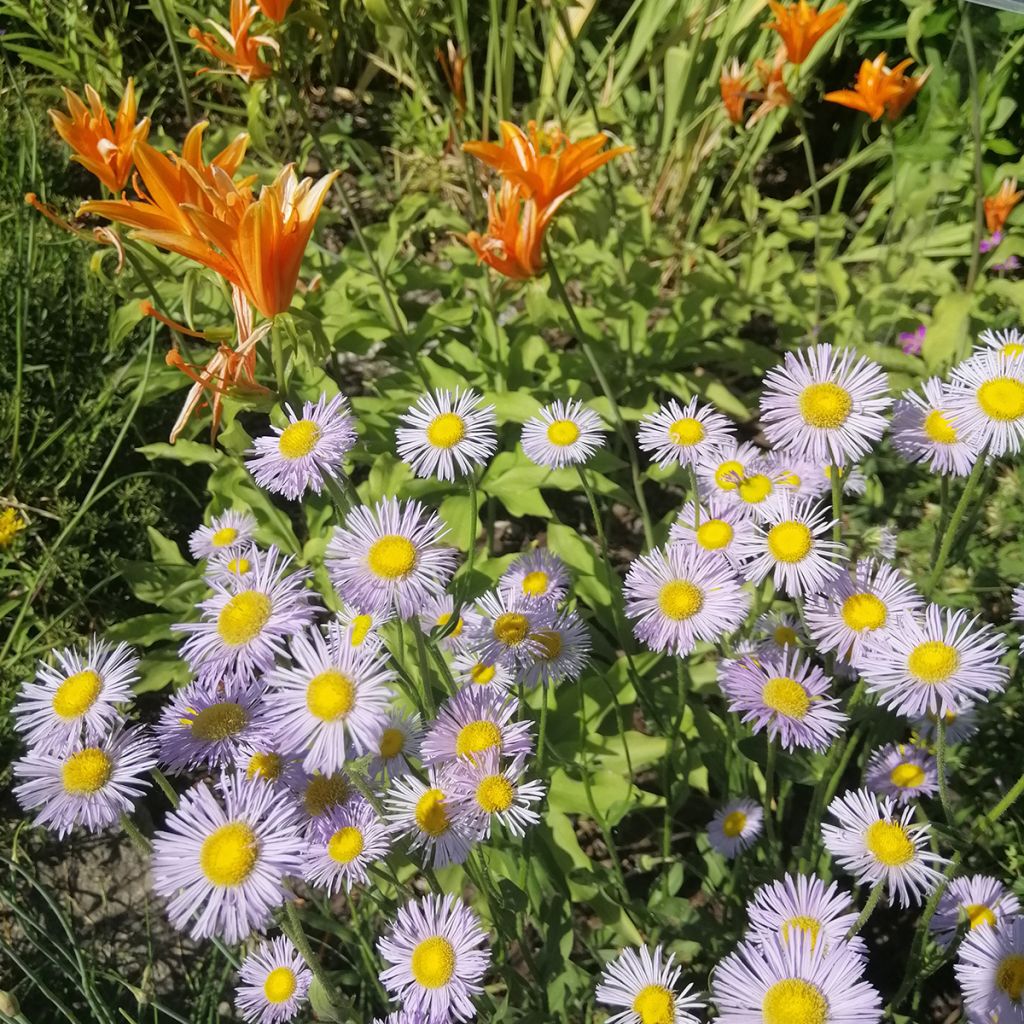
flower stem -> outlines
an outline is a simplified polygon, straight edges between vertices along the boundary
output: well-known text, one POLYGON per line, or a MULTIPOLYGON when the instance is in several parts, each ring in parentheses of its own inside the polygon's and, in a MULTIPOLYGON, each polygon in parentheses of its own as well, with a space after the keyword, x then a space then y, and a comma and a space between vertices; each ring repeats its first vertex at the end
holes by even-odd
POLYGON ((981 120, 981 103, 977 64, 970 14, 970 5, 965 0, 961 0, 960 6, 961 18, 961 30, 963 35, 968 73, 968 82, 971 101, 971 128, 975 201, 972 238, 972 248, 965 288, 968 293, 973 289, 980 269, 980 246, 984 225, 984 198, 983 151, 984 143, 981 120))
POLYGON ((536 770, 539 778, 543 778, 543 772, 546 754, 548 711, 548 682, 545 678, 540 686, 542 694, 539 718, 536 770))
POLYGON ((175 74, 181 95, 186 119, 191 126, 196 120, 181 59, 174 36, 166 0, 156 0, 156 6, 159 11, 159 18, 165 33, 175 74))
POLYGON ((338 992, 326 972, 319 958, 314 951, 304 931, 294 900, 288 899, 285 904, 286 923, 282 923, 282 929, 287 934, 323 989, 324 995, 335 1010, 342 1004, 338 992))
POLYGON ((773 806, 774 796, 776 748, 770 736, 766 732, 766 764, 764 776, 765 786, 765 812, 764 816, 766 836, 773 856, 779 855, 777 840, 773 806))
POLYGON ((936 751, 937 771, 940 799, 947 824, 952 827, 953 823, 953 815, 947 781, 946 768, 946 722, 944 714, 940 713, 937 717, 937 738, 936 751))
POLYGON ((478 499, 475 476, 475 471, 471 471, 467 476, 468 494, 470 501, 470 520, 465 576, 468 580, 473 571, 477 536, 477 515, 478 499))
POLYGON ((800 101, 794 103, 793 108, 799 131, 810 185, 812 205, 814 210, 815 226, 813 242, 814 274, 815 287, 814 328, 820 327, 822 299, 820 277, 820 247, 822 208, 814 157, 800 101))
POLYGON ((178 795, 162 771, 157 768, 152 768, 151 773, 154 780, 174 808, 178 807, 179 800, 178 795))
POLYGON ((841 521, 843 484, 838 464, 834 460, 831 465, 831 486, 833 525, 833 541, 838 544, 841 539, 841 521))
POLYGON ((985 464, 987 449, 979 454, 959 500, 948 522, 930 575, 923 589, 925 597, 930 597, 945 567, 959 526, 975 492, 985 464))
POLYGON ((847 941, 857 935, 867 923, 876 907, 885 888, 885 879, 880 879, 872 888, 867 901, 859 916, 847 934, 847 941))
POLYGON ((151 852, 152 848, 151 844, 148 838, 140 831, 138 827, 128 814, 122 813, 120 816, 120 822, 125 832, 140 853, 147 855, 151 852))

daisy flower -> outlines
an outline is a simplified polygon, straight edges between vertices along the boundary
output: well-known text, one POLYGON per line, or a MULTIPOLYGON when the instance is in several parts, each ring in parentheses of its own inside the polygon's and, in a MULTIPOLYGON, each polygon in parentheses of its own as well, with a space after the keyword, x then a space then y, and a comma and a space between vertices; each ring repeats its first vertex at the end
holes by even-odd
POLYGON ((797 616, 786 612, 774 611, 760 616, 755 624, 754 635, 761 638, 757 650, 760 655, 768 654, 781 657, 794 652, 806 644, 806 638, 803 634, 801 625, 797 616))
POLYGON ((756 734, 766 730, 769 738, 788 750, 801 746, 822 752, 841 734, 848 718, 839 708, 839 700, 828 697, 829 682, 823 671, 794 650, 780 657, 749 657, 726 663, 721 673, 721 687, 728 701, 729 710, 740 714, 743 722, 750 725, 756 734))
MULTIPOLYGON (((949 710, 942 714, 945 724, 945 741, 947 746, 963 742, 974 734, 978 729, 977 712, 971 705, 966 705, 956 710, 949 710)), ((933 712, 929 712, 913 721, 915 732, 920 740, 926 742, 935 742, 937 739, 939 714, 933 712)))
POLYGON ((885 880, 890 905, 909 906, 919 904, 942 880, 942 874, 930 865, 947 863, 946 859, 931 852, 928 846, 930 825, 913 823, 914 809, 906 806, 898 816, 894 802, 887 797, 878 797, 862 788, 836 797, 828 807, 828 813, 836 819, 837 824, 824 824, 822 828, 826 849, 859 883, 872 885, 885 880))
POLYGON ((274 784, 279 784, 293 793, 304 784, 305 776, 301 766, 302 757, 290 750, 283 749, 276 735, 269 742, 259 743, 242 742, 233 761, 233 766, 238 768, 248 780, 264 781, 274 784))
MULTIPOLYGON (((827 951, 830 947, 846 945, 848 932, 859 916, 849 894, 834 882, 827 884, 816 876, 786 874, 781 879, 762 886, 756 890, 747 908, 751 936, 759 945, 789 944, 794 936, 803 935, 812 950, 820 945, 827 951)), ((863 941, 855 937, 859 944, 863 949, 863 941)))
POLYGON ((402 1004, 404 1013, 421 1013, 430 1024, 467 1021, 477 1013, 471 998, 483 992, 482 980, 492 958, 485 948, 487 936, 476 914, 453 896, 430 896, 408 903, 399 910, 393 927, 378 943, 378 950, 387 967, 380 973, 380 980, 391 995, 402 1004))
POLYGON ((306 587, 309 572, 301 570, 286 574, 292 558, 281 556, 275 546, 263 553, 253 546, 248 555, 253 571, 242 578, 207 578, 215 594, 198 606, 202 614, 201 621, 176 624, 171 629, 187 635, 180 653, 197 675, 253 678, 272 667, 277 656, 286 654, 285 640, 311 624, 317 607, 315 594, 306 587))
MULTIPOLYGON (((1019 585, 1013 592, 1012 596, 1013 612, 1012 618, 1019 623, 1024 623, 1024 585, 1019 585)), ((1024 644, 1024 638, 1021 643, 1024 644)))
POLYGON ((605 426, 597 413, 585 407, 581 400, 558 400, 540 410, 538 414, 525 422, 522 430, 521 443, 524 453, 535 464, 555 469, 584 464, 605 444, 605 426))
POLYGON ((400 418, 403 425, 396 430, 398 453, 418 477, 436 477, 446 481, 454 481, 458 475, 468 475, 475 467, 484 465, 497 448, 496 425, 493 405, 482 406, 483 396, 471 389, 461 391, 457 388, 453 393, 439 389, 424 395, 400 418))
POLYGON ((705 1003, 693 994, 693 985, 680 986, 681 969, 674 961, 674 954, 667 954, 660 944, 651 951, 645 946, 624 949, 602 969, 595 996, 597 1002, 617 1010, 608 1019, 608 1024, 698 1024, 698 1018, 687 1011, 704 1009, 705 1003))
POLYGON ((173 927, 188 931, 193 939, 217 937, 229 943, 239 942, 255 931, 263 931, 270 922, 272 911, 288 897, 282 881, 285 875, 297 875, 301 869, 303 844, 298 810, 291 801, 282 801, 279 788, 235 773, 221 776, 214 788, 202 781, 183 794, 178 808, 167 816, 164 829, 156 831, 153 843, 154 890, 168 900, 168 914, 173 927))
POLYGON ((390 610, 371 612, 365 612, 348 603, 343 602, 341 611, 338 615, 338 621, 343 626, 347 642, 356 648, 363 645, 380 647, 383 642, 379 629, 394 617, 394 612, 390 610))
POLYGON ((330 896, 344 888, 347 893, 354 884, 366 885, 369 879, 368 866, 386 857, 391 846, 388 826, 381 822, 371 804, 361 797, 342 807, 334 809, 317 819, 310 831, 303 872, 303 877, 310 885, 324 887, 330 896))
POLYGON ((707 837, 711 847, 726 858, 733 859, 758 839, 763 829, 763 812, 761 807, 751 800, 743 798, 729 801, 724 807, 716 811, 707 829, 707 837))
POLYGON ((895 403, 892 426, 893 444, 897 451, 909 461, 926 463, 931 472, 942 475, 968 476, 981 454, 971 437, 958 427, 958 421, 950 416, 948 409, 949 388, 937 377, 923 382, 922 395, 911 390, 895 403))
POLYGON ((908 804, 918 797, 934 795, 938 788, 938 779, 935 759, 926 751, 920 748, 899 743, 893 743, 874 752, 868 762, 865 771, 865 786, 875 794, 892 798, 896 804, 908 804))
POLYGON ((292 790, 301 809, 307 818, 314 821, 336 808, 344 806, 359 796, 345 771, 340 770, 329 774, 317 772, 310 774, 303 771, 296 780, 292 790))
POLYGON ((524 781, 525 757, 521 753, 502 768, 501 758, 497 751, 491 750, 473 760, 463 759, 452 766, 448 779, 454 813, 469 819, 482 840, 489 838, 493 821, 497 820, 510 835, 520 837, 541 818, 532 807, 544 798, 545 785, 538 781, 524 781))
POLYGON ((1024 440, 1024 355, 1009 356, 992 351, 977 354, 954 368, 946 399, 949 415, 963 433, 971 438, 977 449, 997 458, 1018 453, 1024 440))
POLYGON ((1018 356, 1024 354, 1024 334, 1015 327, 1002 330, 985 329, 979 336, 979 340, 989 349, 997 351, 1009 357, 1018 356))
POLYGON ((738 504, 718 496, 713 496, 697 509, 692 501, 686 503, 670 529, 669 544, 695 548, 724 557, 734 569, 738 569, 742 561, 737 554, 737 542, 742 539, 749 539, 753 534, 753 524, 745 509, 738 504))
POLYGON ((998 663, 1006 651, 1004 641, 991 625, 980 623, 977 617, 968 620, 966 612, 943 610, 929 603, 923 617, 904 614, 883 637, 866 645, 858 666, 870 692, 878 694, 881 704, 899 714, 909 717, 958 711, 966 704, 985 698, 990 693, 1004 690, 1008 679, 1008 669, 998 663))
POLYGON ((625 613, 634 621, 633 631, 637 638, 652 650, 666 651, 685 657, 699 642, 715 642, 739 628, 745 619, 750 600, 726 559, 695 546, 688 547, 676 544, 664 549, 657 549, 633 561, 624 580, 625 613))
POLYGON ((270 673, 266 701, 282 745, 297 752, 305 752, 303 767, 308 772, 318 771, 329 773, 342 767, 346 759, 373 751, 373 739, 386 724, 395 673, 389 669, 385 653, 366 645, 354 647, 342 632, 340 623, 328 624, 325 633, 316 628, 296 635, 290 643, 292 662, 289 668, 277 668, 270 673))
POLYGON ((756 523, 753 537, 737 545, 737 553, 746 560, 741 570, 748 580, 760 584, 771 572, 776 587, 792 598, 820 591, 841 574, 840 560, 845 556, 845 547, 828 539, 833 523, 827 517, 824 507, 811 500, 792 498, 789 494, 780 493, 765 510, 763 521, 756 523))
POLYGON ((460 649, 466 642, 469 626, 476 614, 469 608, 460 608, 458 618, 453 626, 448 626, 455 612, 455 601, 453 595, 446 593, 430 598, 419 614, 419 621, 422 632, 429 637, 436 629, 441 635, 437 642, 440 647, 453 651, 460 649))
POLYGON ((409 773, 412 769, 410 759, 418 759, 423 735, 423 729, 419 715, 398 709, 392 709, 374 739, 375 754, 368 767, 368 774, 373 778, 378 778, 386 771, 390 780, 409 773))
POLYGON ((493 750, 505 756, 530 753, 532 749, 530 722, 514 722, 520 702, 488 687, 475 687, 463 690, 443 703, 422 744, 422 758, 426 765, 437 765, 493 750))
POLYGON ((208 561, 204 578, 209 583, 215 580, 232 584, 238 579, 249 575, 252 571, 252 563, 245 554, 228 552, 222 555, 212 555, 208 561))
POLYGON ((861 957, 846 944, 812 943, 807 935, 798 932, 787 942, 759 943, 747 941, 718 965, 712 976, 712 999, 719 1009, 715 1024, 879 1024, 883 1016, 880 994, 863 977, 864 966, 861 957))
POLYGON ((78 825, 90 832, 99 832, 118 821, 120 815, 130 813, 136 800, 150 784, 148 774, 156 765, 155 749, 151 740, 142 730, 116 728, 93 745, 64 750, 59 753, 46 753, 32 747, 24 757, 14 762, 13 773, 17 781, 12 791, 23 809, 38 811, 32 824, 52 830, 61 838, 78 825))
POLYGON ((570 580, 569 573, 564 563, 547 549, 536 548, 515 558, 499 579, 498 588, 512 597, 557 604, 568 594, 570 580))
POLYGON ((250 546, 257 526, 256 518, 248 511, 229 510, 221 514, 213 517, 209 525, 201 525, 189 537, 189 548, 192 555, 196 560, 218 556, 224 556, 230 553, 246 549, 250 546))
POLYGON ((566 680, 573 681, 578 679, 589 660, 591 644, 587 629, 576 611, 567 609, 557 613, 548 627, 533 635, 540 647, 533 663, 521 671, 519 679, 527 688, 539 685, 549 686, 566 680))
POLYGON ((82 742, 94 742, 107 735, 112 727, 124 719, 120 706, 133 700, 132 685, 138 681, 139 659, 128 645, 122 643, 114 646, 93 636, 84 652, 68 648, 53 651, 54 666, 39 662, 35 682, 25 682, 12 709, 14 727, 23 737, 27 745, 42 753, 56 753, 68 750, 82 742))
POLYGON ((671 465, 693 466, 700 460, 735 440, 735 429, 726 417, 708 405, 700 405, 694 397, 684 408, 673 398, 653 413, 642 417, 637 435, 639 447, 650 454, 653 460, 663 469, 671 465))
POLYGON ((841 465, 858 462, 882 438, 886 424, 883 414, 891 404, 887 377, 881 367, 849 350, 838 352, 830 344, 819 344, 801 352, 787 352, 782 366, 773 368, 766 374, 760 403, 762 428, 771 445, 819 462, 829 461, 841 465))
POLYGON ((959 949, 955 971, 962 993, 968 1020, 996 1024, 1011 1024, 1024 1016, 1024 918, 1017 917, 996 927, 977 928, 969 932, 959 949))
POLYGON ((161 766, 175 775, 191 769, 227 767, 234 762, 244 743, 264 745, 271 743, 274 731, 269 721, 262 686, 242 679, 228 679, 214 681, 198 680, 176 692, 162 710, 155 732, 159 746, 161 766))
POLYGON ((840 573, 821 593, 809 596, 806 603, 805 615, 812 638, 821 652, 837 651, 841 658, 856 664, 865 644, 871 640, 881 638, 903 614, 919 612, 924 602, 914 585, 894 568, 882 562, 866 559, 856 563, 851 572, 840 573))
POLYGON ((953 942, 962 924, 966 924, 968 933, 981 929, 1002 927, 1020 913, 1020 905, 1018 899, 1007 887, 994 878, 982 875, 974 875, 953 879, 940 896, 936 911, 930 922, 931 931, 937 943, 945 949, 953 942))
POLYGON ((498 590, 487 593, 479 599, 476 609, 479 615, 469 631, 467 641, 485 664, 497 663, 512 671, 532 665, 536 657, 543 653, 541 643, 535 638, 550 626, 554 618, 552 607, 549 603, 511 594, 507 591, 498 590))
POLYGON ((458 813, 447 772, 442 774, 431 768, 426 783, 413 775, 407 775, 393 781, 386 795, 385 803, 386 815, 393 835, 410 838, 410 850, 421 851, 426 865, 438 867, 464 863, 474 842, 479 838, 478 823, 458 813))
POLYGON ((404 619, 415 616, 431 597, 445 589, 456 567, 457 555, 453 549, 442 547, 440 541, 447 531, 436 513, 428 511, 421 503, 390 498, 379 501, 372 509, 360 506, 349 511, 344 528, 335 529, 327 548, 325 561, 333 582, 343 599, 375 615, 392 610, 404 619))
POLYGON ((474 650, 464 649, 455 655, 452 666, 456 681, 462 688, 472 688, 478 686, 502 692, 507 691, 515 680, 515 674, 509 669, 495 662, 484 662, 474 650))
MULTIPOLYGON (((749 442, 740 443, 730 440, 719 448, 706 452, 696 464, 698 484, 705 500, 720 498, 734 499, 741 484, 745 481, 751 481, 760 475, 760 470, 765 467, 764 452, 749 442)), ((764 482, 758 481, 747 489, 751 491, 763 491, 770 493, 774 488, 773 480, 766 476, 764 482)))
POLYGON ((244 1020, 253 1024, 281 1024, 294 1018, 306 1002, 308 990, 313 979, 313 974, 288 938, 276 937, 260 945, 244 959, 239 969, 240 984, 236 990, 235 1004, 244 1020))
POLYGON ((354 421, 348 410, 347 399, 339 394, 332 398, 322 395, 315 404, 306 400, 300 418, 289 405, 283 406, 289 423, 283 428, 271 427, 273 433, 256 438, 246 460, 246 467, 261 488, 293 500, 298 499, 307 489, 320 494, 328 482, 342 475, 344 459, 356 442, 354 421))

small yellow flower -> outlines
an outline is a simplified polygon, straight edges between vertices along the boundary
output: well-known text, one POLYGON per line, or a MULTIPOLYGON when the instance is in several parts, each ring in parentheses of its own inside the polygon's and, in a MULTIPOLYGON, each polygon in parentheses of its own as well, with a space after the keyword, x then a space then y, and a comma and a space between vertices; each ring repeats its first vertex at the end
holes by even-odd
POLYGON ((0 515, 0 549, 6 548, 12 545, 18 533, 26 528, 27 524, 24 518, 13 508, 6 508, 0 515))

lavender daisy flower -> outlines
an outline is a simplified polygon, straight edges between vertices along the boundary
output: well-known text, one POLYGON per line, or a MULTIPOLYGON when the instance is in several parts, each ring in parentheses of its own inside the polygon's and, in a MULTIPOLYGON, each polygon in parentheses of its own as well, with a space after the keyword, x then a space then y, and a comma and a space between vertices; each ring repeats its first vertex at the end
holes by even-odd
POLYGON ((256 438, 245 464, 259 487, 293 500, 300 498, 307 489, 320 494, 328 482, 342 475, 344 459, 356 442, 354 423, 344 396, 339 394, 332 398, 322 395, 315 404, 305 401, 300 418, 289 405, 284 406, 289 424, 284 429, 272 426, 273 434, 256 438))
POLYGON ((763 811, 759 805, 750 800, 743 798, 730 801, 716 812, 708 826, 707 837, 711 847, 726 858, 733 859, 758 839, 763 830, 763 811))
POLYGON ((233 761, 233 766, 242 771, 248 780, 263 781, 273 784, 279 784, 293 794, 304 784, 305 776, 301 765, 302 757, 289 750, 283 749, 276 735, 268 741, 261 743, 242 742, 233 761))
POLYGON ((393 781, 386 795, 385 807, 392 834, 410 839, 410 850, 421 851, 425 865, 438 867, 464 863, 474 842, 479 839, 478 823, 463 815, 458 815, 448 771, 441 773, 431 768, 426 783, 413 775, 407 775, 393 781))
POLYGON ((298 812, 292 801, 282 801, 280 789, 263 782, 246 780, 240 773, 222 776, 213 789, 202 781, 182 795, 179 807, 167 817, 164 829, 156 832, 153 844, 154 891, 168 900, 168 914, 173 927, 188 931, 194 939, 217 937, 231 944, 242 940, 254 931, 263 931, 271 921, 271 912, 288 897, 282 879, 300 872, 304 845, 298 812))
POLYGON ((935 759, 922 748, 895 743, 876 750, 868 761, 865 771, 865 786, 877 795, 892 798, 897 805, 910 803, 917 797, 934 795, 938 789, 938 777, 935 759))
POLYGON ((752 538, 753 532, 753 522, 744 507, 719 496, 713 496, 697 509, 692 501, 686 503, 670 529, 669 545, 692 547, 724 557, 735 571, 743 563, 737 553, 739 541, 752 538))
POLYGON ((912 391, 907 392, 895 403, 892 426, 893 444, 898 452, 909 461, 926 463, 931 472, 941 475, 968 476, 981 454, 973 438, 959 427, 959 421, 949 413, 949 389, 939 378, 933 377, 922 384, 922 394, 912 391))
MULTIPOLYGON (((973 706, 965 705, 959 709, 946 711, 941 716, 945 724, 945 741, 947 746, 964 742, 976 733, 978 728, 977 712, 973 706)), ((919 741, 929 743, 937 741, 939 713, 930 712, 913 720, 914 730, 919 741)))
POLYGON ((754 636, 761 638, 756 651, 759 656, 771 656, 777 658, 796 652, 807 643, 807 639, 803 634, 801 625, 797 616, 786 612, 773 611, 759 617, 754 628, 754 636))
POLYGON ((386 771, 390 780, 400 777, 413 770, 409 759, 418 759, 423 735, 423 729, 419 715, 396 709, 390 711, 374 741, 376 752, 368 767, 368 772, 371 777, 378 778, 386 771))
POLYGON ((521 671, 519 679, 528 689, 539 685, 550 686, 567 680, 571 682, 578 679, 589 660, 591 644, 587 629, 576 611, 567 609, 557 613, 548 627, 534 634, 534 638, 541 647, 533 663, 521 671))
POLYGON ((538 414, 525 422, 521 437, 522 448, 527 457, 536 464, 555 469, 585 464, 605 443, 604 433, 606 429, 598 414, 587 408, 578 400, 559 400, 539 410, 538 414))
POLYGON ((93 636, 83 654, 72 647, 53 651, 55 667, 39 662, 35 682, 25 682, 12 709, 15 729, 22 735, 26 743, 40 753, 60 753, 71 749, 82 742, 91 743, 105 736, 115 724, 123 720, 121 706, 133 700, 132 684, 138 680, 139 659, 128 645, 122 643, 115 647, 93 636))
POLYGON ((719 1011, 714 1024, 879 1024, 883 1016, 880 994, 863 978, 864 965, 861 958, 845 944, 811 943, 807 935, 800 933, 791 936, 791 941, 760 944, 747 941, 717 966, 712 976, 712 998, 719 1011))
POLYGON ((484 465, 497 448, 494 405, 482 406, 483 396, 471 389, 460 392, 458 388, 452 393, 442 389, 423 395, 400 419, 404 425, 396 431, 398 453, 418 477, 436 477, 446 481, 454 481, 457 476, 471 473, 475 467, 484 465))
POLYGON ((767 731, 769 738, 788 750, 798 746, 823 751, 840 735, 848 718, 839 708, 839 700, 827 697, 829 682, 822 670, 793 651, 781 657, 749 658, 726 663, 721 673, 720 685, 728 700, 729 710, 740 714, 743 722, 750 725, 755 733, 767 731))
POLYGON ((966 923, 968 934, 980 929, 1004 927, 1020 913, 1020 905, 1018 899, 1007 887, 994 878, 982 875, 974 875, 953 879, 941 895, 930 926, 935 941, 945 950, 954 941, 961 926, 966 923))
MULTIPOLYGON (((816 876, 786 874, 781 879, 762 886, 756 890, 747 908, 751 937, 761 946, 772 946, 780 942, 787 946, 796 935, 803 935, 812 950, 820 945, 826 951, 833 947, 846 945, 848 933, 859 916, 850 895, 834 882, 827 884, 816 876)), ((866 956, 866 948, 859 936, 850 941, 859 953, 866 956)))
POLYGON ((312 623, 317 605, 315 595, 305 586, 310 575, 304 570, 286 573, 292 558, 281 556, 274 546, 264 553, 253 547, 248 554, 252 567, 251 573, 239 578, 208 578, 214 595, 199 605, 202 615, 201 621, 176 624, 171 629, 188 635, 181 648, 182 656, 197 675, 246 678, 251 679, 271 668, 277 656, 286 654, 285 640, 312 623))
POLYGON ((849 350, 840 353, 828 344, 819 344, 803 352, 786 353, 783 365, 767 372, 760 404, 762 426, 770 444, 820 462, 830 461, 840 465, 857 462, 882 438, 886 423, 882 414, 891 406, 886 375, 881 367, 849 350))
POLYGON ((698 1024, 698 1018, 687 1011, 704 1009, 704 1002, 693 994, 693 985, 680 986, 681 968, 675 964, 673 953, 666 954, 664 948, 658 944, 652 951, 645 946, 624 949, 602 969, 595 997, 597 1002, 617 1010, 608 1019, 608 1024, 698 1024))
POLYGON ((538 781, 524 781, 525 757, 520 754, 503 767, 498 751, 490 750, 474 759, 463 759, 453 765, 447 778, 455 815, 462 816, 471 821, 473 830, 484 840, 490 837, 492 824, 495 819, 513 836, 520 837, 541 818, 532 807, 544 798, 545 785, 538 781))
POLYGON ((671 465, 691 466, 735 440, 735 429, 726 417, 708 405, 700 405, 694 397, 684 408, 673 398, 655 412, 642 418, 637 435, 639 447, 650 454, 653 460, 663 469, 671 465))
POLYGON ((372 806, 364 799, 357 799, 340 808, 333 809, 316 821, 309 832, 309 844, 305 857, 303 876, 310 885, 324 887, 330 896, 341 890, 350 891, 354 884, 366 885, 369 881, 368 866, 385 858, 391 847, 389 829, 378 817, 372 806))
POLYGON ((238 580, 249 575, 252 571, 252 562, 243 554, 234 554, 229 552, 224 555, 215 555, 210 558, 207 564, 205 578, 207 582, 217 581, 232 585, 238 580))
POLYGON ((531 753, 532 742, 529 722, 514 722, 520 703, 490 688, 475 687, 463 690, 443 703, 422 744, 422 758, 426 765, 438 765, 465 757, 469 758, 492 749, 505 756, 531 753))
POLYGON ((625 611, 634 622, 633 630, 637 638, 652 650, 665 651, 684 656, 692 651, 698 642, 715 642, 742 626, 749 606, 749 595, 743 591, 728 561, 720 556, 697 547, 686 547, 676 544, 664 549, 657 549, 637 559, 631 564, 624 583, 625 611))
POLYGON ((392 498, 379 501, 372 509, 360 506, 349 511, 344 528, 336 528, 327 547, 325 562, 335 586, 344 599, 371 613, 394 611, 402 618, 412 618, 430 597, 444 590, 456 568, 457 554, 453 549, 442 547, 440 541, 447 531, 437 514, 416 501, 401 501, 392 498))
POLYGON ((555 604, 562 600, 568 592, 570 580, 567 568, 559 558, 545 548, 536 548, 517 557, 499 579, 498 588, 512 598, 540 601, 555 604))
POLYGON ((255 517, 248 511, 229 510, 212 518, 209 525, 202 525, 193 532, 189 539, 189 548, 192 555, 197 560, 216 556, 223 557, 231 553, 241 551, 250 547, 257 525, 255 517))
POLYGON ((805 611, 811 636, 821 652, 837 651, 841 658, 856 665, 866 643, 881 638, 903 614, 919 612, 924 603, 914 585, 894 568, 882 562, 866 559, 856 563, 851 572, 842 572, 823 591, 808 598, 805 611))
POLYGON ((464 649, 455 655, 452 666, 456 681, 462 688, 484 687, 499 692, 507 691, 515 681, 515 675, 513 671, 495 662, 487 662, 481 659, 474 650, 464 649))
POLYGON ((961 990, 969 1021, 987 1024, 1008 1024, 1022 1019, 1024 991, 1024 918, 1016 917, 995 928, 983 928, 971 930, 960 947, 955 971, 961 990))
MULTIPOLYGON (((735 499, 736 493, 743 482, 754 480, 765 466, 764 452, 749 442, 739 443, 729 440, 719 448, 706 452, 695 466, 702 498, 707 501, 717 498, 735 499)), ((764 483, 759 481, 749 489, 770 493, 773 489, 773 481, 766 476, 764 483)), ((752 514, 750 507, 745 510, 752 514)))
POLYGON ((469 630, 477 614, 469 607, 461 607, 454 626, 449 625, 455 613, 455 601, 453 595, 446 593, 431 598, 419 613, 419 624, 423 633, 429 637, 436 629, 440 635, 437 641, 439 646, 453 652, 459 650, 466 644, 469 630))
POLYGON ((58 754, 32 749, 13 765, 14 776, 19 781, 12 791, 23 809, 38 811, 32 824, 52 830, 61 838, 78 825, 91 832, 99 832, 116 822, 122 814, 130 813, 136 800, 150 784, 148 774, 156 764, 155 751, 151 740, 142 729, 116 729, 92 745, 65 750, 58 754))
POLYGON ((467 635, 467 642, 485 664, 497 663, 512 672, 530 666, 543 650, 537 636, 551 626, 554 616, 551 604, 512 594, 499 590, 487 593, 479 599, 476 609, 479 615, 467 635))
MULTIPOLYGON (((993 350, 1009 357, 1024 355, 1024 332, 1015 327, 1002 330, 985 329, 979 336, 979 340, 985 345, 988 350, 993 350)), ((976 353, 986 349, 975 349, 976 353)))
POLYGON ((828 807, 828 812, 838 824, 823 824, 822 829, 825 846, 838 863, 861 883, 872 885, 885 880, 889 902, 902 906, 916 905, 942 881, 942 875, 931 864, 947 864, 946 859, 928 849, 929 824, 912 824, 914 809, 906 806, 897 818, 896 805, 887 797, 878 797, 862 788, 836 797, 828 807))
POLYGON ((1024 439, 1024 355, 1009 356, 997 351, 982 351, 954 368, 946 399, 950 418, 965 435, 969 436, 978 449, 996 458, 1019 453, 1024 439))
POLYGON ((281 743, 287 748, 304 753, 304 770, 329 773, 341 768, 354 751, 358 755, 372 752, 374 736, 386 725, 395 673, 388 668, 386 657, 380 650, 365 645, 354 648, 343 633, 339 622, 326 626, 326 635, 316 628, 297 635, 291 641, 292 667, 275 669, 270 674, 266 700, 281 743))
POLYGON ((934 604, 928 604, 923 617, 904 614, 884 637, 866 643, 858 666, 871 693, 878 693, 881 704, 898 714, 911 717, 932 713, 956 712, 964 706, 1005 688, 1009 673, 999 662, 1006 650, 1003 640, 990 625, 979 623, 977 617, 968 620, 966 611, 944 611, 934 604))
POLYGON ((358 793, 352 784, 346 772, 340 770, 329 774, 302 772, 294 785, 293 792, 298 804, 309 823, 315 821, 336 808, 342 807, 358 797, 358 793))
POLYGON ((472 998, 483 991, 482 980, 490 962, 490 952, 483 948, 488 939, 476 914, 453 896, 432 896, 409 902, 399 910, 394 926, 378 943, 379 954, 388 966, 380 974, 380 980, 392 996, 401 1002, 404 1011, 423 1014, 429 1024, 441 1024, 471 1020, 476 1012, 472 998))
POLYGON ((236 1006, 245 1021, 255 1024, 282 1024, 295 1018, 307 1000, 307 993, 313 978, 313 974, 288 938, 277 937, 261 944, 244 959, 239 970, 240 984, 236 990, 236 1006))
POLYGON ((765 510, 764 521, 757 524, 753 538, 737 546, 737 553, 746 560, 741 571, 749 581, 760 583, 771 573, 776 587, 793 598, 821 591, 842 573, 840 562, 845 556, 845 547, 828 539, 833 523, 827 517, 823 507, 807 500, 794 499, 784 493, 777 496, 765 510))
POLYGON ((338 621, 343 628, 348 643, 355 647, 365 646, 379 648, 383 642, 379 629, 394 617, 394 612, 390 609, 383 611, 365 612, 348 603, 343 602, 341 611, 338 616, 338 621))

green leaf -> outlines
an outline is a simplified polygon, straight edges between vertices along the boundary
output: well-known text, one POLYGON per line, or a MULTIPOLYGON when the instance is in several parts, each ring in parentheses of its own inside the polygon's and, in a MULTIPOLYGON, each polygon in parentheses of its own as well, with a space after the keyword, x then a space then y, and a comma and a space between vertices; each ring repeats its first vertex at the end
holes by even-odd
POLYGON ((186 465, 206 464, 211 465, 217 465, 223 458, 222 453, 208 445, 193 441, 183 439, 179 439, 174 445, 163 442, 157 442, 135 448, 137 451, 151 461, 162 459, 176 461, 186 465))
POLYGON ((967 328, 972 301, 971 296, 960 291, 942 296, 936 304, 931 324, 928 328, 922 345, 922 355, 929 370, 940 370, 955 362, 968 344, 967 328))

